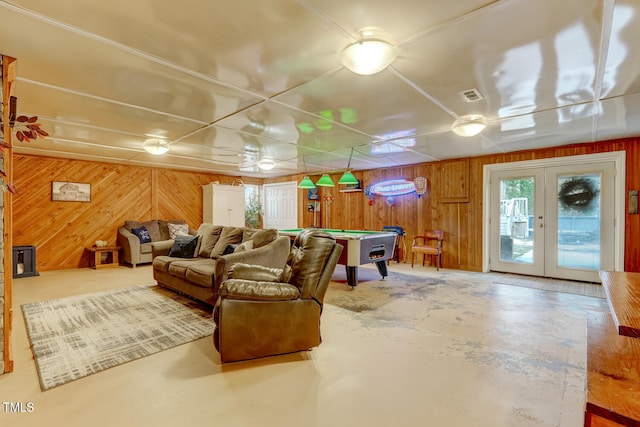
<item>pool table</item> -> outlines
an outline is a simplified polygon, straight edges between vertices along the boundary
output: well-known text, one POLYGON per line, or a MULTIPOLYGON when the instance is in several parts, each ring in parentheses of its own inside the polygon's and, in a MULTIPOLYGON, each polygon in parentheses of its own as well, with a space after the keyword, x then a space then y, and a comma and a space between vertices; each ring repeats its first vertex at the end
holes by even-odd
MULTIPOLYGON (((383 279, 388 275, 386 261, 393 257, 396 240, 398 234, 394 232, 386 232, 330 229, 321 229, 332 235, 344 248, 338 263, 346 266, 347 282, 349 286, 354 287, 358 285, 358 266, 369 263, 375 263, 379 272, 383 279)), ((284 230, 279 230, 279 234, 288 236, 293 240, 304 229, 288 229, 284 230)))

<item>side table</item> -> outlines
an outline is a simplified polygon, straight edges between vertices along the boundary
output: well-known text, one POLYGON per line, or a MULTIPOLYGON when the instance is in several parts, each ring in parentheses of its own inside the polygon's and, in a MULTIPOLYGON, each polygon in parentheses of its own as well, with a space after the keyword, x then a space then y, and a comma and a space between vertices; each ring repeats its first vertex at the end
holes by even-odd
POLYGON ((86 248, 93 253, 92 262, 93 260, 91 267, 95 269, 107 268, 116 267, 119 265, 118 256, 118 252, 121 247, 117 246, 98 247, 92 246, 94 247, 86 248))

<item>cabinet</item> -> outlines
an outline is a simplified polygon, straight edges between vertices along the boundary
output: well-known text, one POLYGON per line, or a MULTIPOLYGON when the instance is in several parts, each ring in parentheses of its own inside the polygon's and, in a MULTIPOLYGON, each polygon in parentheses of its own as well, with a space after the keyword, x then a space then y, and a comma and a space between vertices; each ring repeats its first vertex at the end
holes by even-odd
POLYGON ((235 186, 215 184, 208 184, 203 186, 203 222, 217 225, 221 225, 241 227, 245 226, 245 195, 243 186, 235 186))
POLYGON ((445 161, 441 161, 440 191, 441 193, 441 203, 465 203, 469 202, 469 158, 458 159, 445 161))

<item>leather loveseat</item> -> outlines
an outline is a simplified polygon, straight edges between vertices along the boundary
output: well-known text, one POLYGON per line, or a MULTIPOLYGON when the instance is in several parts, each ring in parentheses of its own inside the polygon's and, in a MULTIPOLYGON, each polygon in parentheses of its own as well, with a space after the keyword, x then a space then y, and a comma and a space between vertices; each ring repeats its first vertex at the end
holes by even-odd
MULTIPOLYGON (((286 262, 290 246, 290 239, 284 235, 279 237, 276 229, 253 229, 242 227, 220 226, 209 224, 202 224, 198 229, 195 237, 197 241, 193 248, 188 249, 188 254, 174 255, 176 240, 152 243, 153 261, 153 276, 159 285, 176 291, 213 306, 217 299, 220 285, 226 277, 229 268, 236 263, 257 264, 272 268, 283 268, 286 262)), ((179 239, 188 240, 188 236, 179 236, 179 239)))
POLYGON ((321 344, 320 323, 324 296, 343 247, 337 243, 332 235, 318 229, 305 229, 294 240, 285 266, 280 268, 267 268, 257 265, 235 264, 220 287, 218 299, 214 308, 214 321, 216 325, 213 340, 223 363, 307 350, 321 344))

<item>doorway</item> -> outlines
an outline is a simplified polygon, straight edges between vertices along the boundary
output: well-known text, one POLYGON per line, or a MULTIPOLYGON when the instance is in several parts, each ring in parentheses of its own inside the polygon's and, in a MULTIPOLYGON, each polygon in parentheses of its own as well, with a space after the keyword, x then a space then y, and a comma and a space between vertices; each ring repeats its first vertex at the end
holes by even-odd
POLYGON ((298 189, 296 181, 282 183, 268 184, 263 184, 264 204, 264 210, 263 223, 264 228, 289 229, 298 227, 298 189))
POLYGON ((486 253, 485 272, 489 270, 546 277, 593 282, 599 282, 598 270, 621 270, 623 245, 623 237, 623 213, 624 201, 621 191, 624 181, 624 152, 577 156, 537 161, 485 166, 485 247, 486 253))

